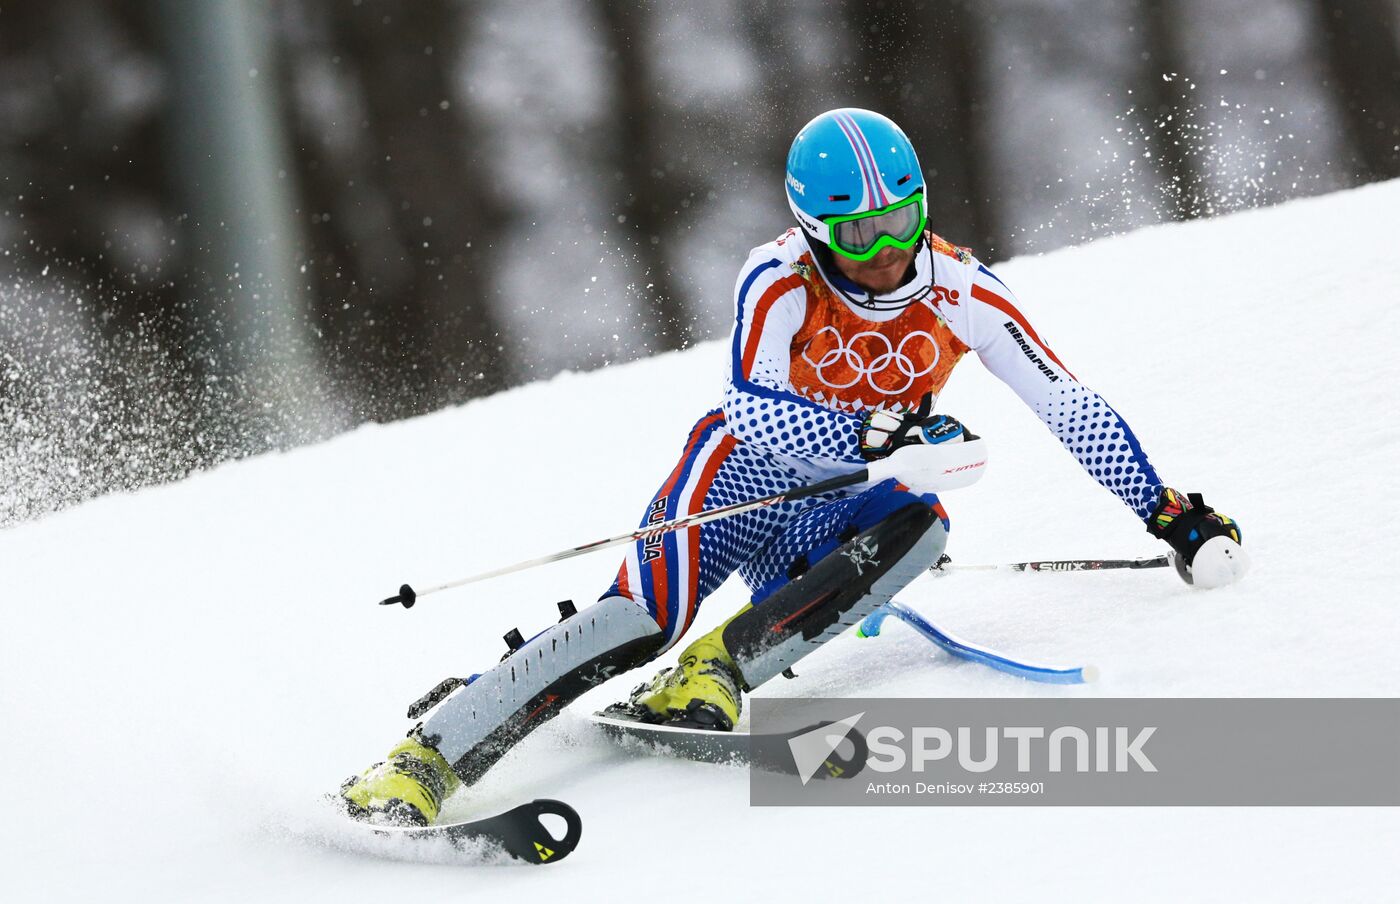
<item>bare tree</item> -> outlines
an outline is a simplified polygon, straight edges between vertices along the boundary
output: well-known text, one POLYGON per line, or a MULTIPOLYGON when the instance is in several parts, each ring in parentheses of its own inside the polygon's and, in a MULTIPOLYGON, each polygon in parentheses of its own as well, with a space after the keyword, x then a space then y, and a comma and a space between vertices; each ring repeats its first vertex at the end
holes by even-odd
MULTIPOLYGON (((759 171, 767 174, 766 183, 775 186, 782 185, 784 164, 794 135, 808 121, 827 107, 824 79, 803 64, 794 32, 789 26, 789 17, 799 12, 800 0, 752 0, 743 5, 742 35, 746 38, 752 54, 763 62, 763 74, 750 100, 752 115, 737 118, 741 121, 719 124, 743 135, 751 164, 759 171)), ((833 23, 813 22, 822 27, 823 34, 806 36, 808 40, 825 41, 832 39, 833 23)))
POLYGON ((318 182, 327 205, 339 197, 368 204, 369 210, 340 209, 337 214, 352 219, 368 213, 379 232, 357 233, 352 242, 361 272, 376 272, 385 283, 365 287, 361 297, 379 295, 374 305, 405 330, 401 336, 387 338, 397 365, 390 374, 368 374, 396 396, 409 391, 388 415, 404 414, 504 388, 511 366, 507 344, 501 338, 493 248, 509 230, 510 213, 498 194, 491 163, 480 150, 469 111, 457 99, 452 77, 461 57, 468 11, 445 0, 381 0, 350 6, 337 4, 332 15, 336 42, 355 74, 364 121, 364 169, 318 182), (352 192, 352 179, 366 179, 374 187, 370 197, 352 192))
POLYGON ((843 61, 844 81, 854 104, 866 106, 892 118, 904 128, 916 146, 928 185, 927 200, 932 227, 954 241, 975 244, 978 251, 990 255, 1003 240, 995 221, 996 202, 991 187, 986 126, 987 85, 981 73, 981 31, 976 8, 957 3, 916 0, 876 0, 872 3, 845 0, 838 8, 846 30, 856 38, 854 58, 843 61))
POLYGON ((1397 13, 1393 0, 1316 0, 1314 5, 1331 74, 1330 82, 1349 134, 1353 157, 1354 175, 1360 182, 1400 177, 1400 50, 1397 46, 1397 13))
POLYGON ((330 352, 325 363, 352 395, 362 416, 380 421, 426 410, 439 403, 432 384, 435 368, 428 366, 430 327, 425 301, 415 295, 416 256, 404 244, 389 187, 374 177, 376 160, 382 152, 368 121, 367 78, 340 38, 334 19, 340 10, 328 0, 300 0, 282 6, 283 76, 286 86, 288 128, 293 137, 295 166, 302 192, 300 214, 307 239, 308 279, 316 296, 317 322, 325 331, 330 352))
POLYGON ((992 102, 991 85, 985 71, 985 27, 976 6, 937 2, 929 4, 926 20, 937 44, 931 54, 938 83, 945 86, 943 106, 952 125, 950 131, 963 139, 956 161, 941 152, 943 169, 956 171, 959 165, 968 240, 977 244, 984 257, 992 257, 1006 242, 1000 219, 995 176, 990 170, 992 137, 989 122, 992 102))
POLYGON ((1207 212, 1202 200, 1203 175, 1197 162, 1201 147, 1190 129, 1190 98, 1181 88, 1188 83, 1184 49, 1188 37, 1182 30, 1182 11, 1174 0, 1142 0, 1139 6, 1141 31, 1141 65, 1135 84, 1138 110, 1146 119, 1143 125, 1155 165, 1164 186, 1167 211, 1172 218, 1180 220, 1196 218, 1207 212))
POLYGON ((42 4, 5 5, 0 26, 0 101, 0 200, 24 222, 25 253, 45 255, 45 262, 94 288, 108 285, 127 294, 124 304, 108 312, 103 324, 112 331, 128 329, 142 316, 169 327, 171 318, 154 316, 174 309, 178 299, 179 248, 169 241, 174 232, 168 161, 163 144, 162 75, 155 36, 144 10, 137 4, 114 6, 81 0, 65 8, 42 4), (113 70, 123 77, 119 88, 111 84, 113 70))
POLYGON ((649 64, 647 43, 652 7, 632 0, 595 0, 612 66, 612 89, 616 119, 608 151, 616 181, 621 223, 630 237, 647 296, 654 302, 656 314, 650 321, 653 351, 679 349, 694 340, 688 315, 692 305, 675 274, 669 254, 675 243, 668 240, 676 227, 678 202, 693 191, 687 174, 671 165, 662 151, 666 138, 660 125, 655 75, 649 64))

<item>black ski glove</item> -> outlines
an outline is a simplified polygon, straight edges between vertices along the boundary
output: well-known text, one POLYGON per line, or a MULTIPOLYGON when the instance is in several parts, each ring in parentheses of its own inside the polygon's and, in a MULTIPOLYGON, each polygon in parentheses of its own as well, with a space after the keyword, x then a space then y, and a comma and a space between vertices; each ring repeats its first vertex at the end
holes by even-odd
POLYGON ((859 430, 860 453, 866 461, 873 461, 887 457, 897 449, 911 445, 969 441, 979 438, 950 415, 930 414, 932 395, 926 395, 917 410, 896 411, 872 410, 865 414, 859 430))

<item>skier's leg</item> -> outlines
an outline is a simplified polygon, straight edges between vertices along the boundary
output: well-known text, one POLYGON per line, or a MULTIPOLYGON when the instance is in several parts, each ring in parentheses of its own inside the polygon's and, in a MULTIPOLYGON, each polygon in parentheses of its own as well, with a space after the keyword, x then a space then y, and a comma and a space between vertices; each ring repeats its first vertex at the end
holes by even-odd
POLYGON ((741 568, 741 573, 754 592, 754 603, 724 625, 721 636, 747 691, 756 688, 878 608, 937 561, 946 546, 948 519, 936 496, 914 494, 894 480, 887 480, 855 495, 808 510, 794 519, 782 534, 741 568))
POLYGON ((649 660, 661 646, 664 635, 646 611, 623 597, 608 597, 540 632, 509 653, 503 660, 451 690, 390 754, 389 759, 343 784, 340 794, 350 815, 399 823, 429 824, 436 819, 443 800, 461 786, 473 784, 521 739, 554 716, 587 689, 649 660))
MULTIPOLYGON (((607 595, 625 596, 647 610, 665 635, 664 649, 673 645, 689 629, 700 603, 812 501, 804 501, 769 507, 636 542, 630 548, 607 595)), ((724 432, 722 414, 715 410, 697 423, 677 464, 649 504, 640 527, 789 489, 796 480, 762 453, 724 432)))
POLYGON ((782 528, 740 566, 740 572, 753 591, 753 602, 717 628, 695 640, 682 651, 678 665, 636 689, 631 698, 631 712, 636 717, 690 727, 730 730, 741 713, 741 690, 755 688, 871 612, 937 560, 946 542, 947 518, 935 495, 915 496, 891 479, 850 497, 822 502, 790 515, 782 528))
MULTIPOLYGON (((681 636, 702 599, 780 528, 784 515, 774 512, 759 520, 745 515, 670 534, 658 542, 639 541, 630 552, 613 588, 594 605, 571 615, 520 645, 498 664, 452 690, 383 762, 343 785, 341 794, 351 814, 408 822, 434 821, 444 798, 463 784, 472 784, 520 740, 592 686, 651 659, 681 636)), ((751 482, 762 461, 723 432, 721 415, 704 417, 690 436, 681 459, 649 507, 643 523, 660 511, 660 520, 695 511, 721 497, 732 502, 755 495, 751 482)), ((783 480, 764 466, 759 480, 783 480)))
MULTIPOLYGON (((779 534, 787 523, 820 500, 807 499, 767 508, 637 543, 628 555, 610 592, 626 596, 653 613, 666 636, 664 649, 676 643, 692 622, 701 602, 741 565, 779 534)), ((794 484, 795 477, 764 454, 721 431, 705 434, 703 419, 677 468, 650 505, 649 518, 655 522, 776 492, 794 484)), ((638 687, 631 696, 635 715, 649 720, 727 729, 738 719, 741 704, 738 679, 722 646, 710 642, 708 634, 682 651, 677 667, 664 669, 651 681, 638 687)))

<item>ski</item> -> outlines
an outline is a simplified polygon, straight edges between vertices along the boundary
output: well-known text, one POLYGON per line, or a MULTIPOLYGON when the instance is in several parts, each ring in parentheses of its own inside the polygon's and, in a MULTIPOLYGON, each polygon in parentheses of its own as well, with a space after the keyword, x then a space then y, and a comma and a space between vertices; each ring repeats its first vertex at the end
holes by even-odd
MULTIPOLYGON (((799 775, 792 757, 787 754, 787 741, 822 726, 814 725, 788 732, 755 735, 742 731, 720 731, 643 722, 627 704, 615 704, 591 716, 591 721, 611 738, 630 748, 701 762, 737 765, 749 765, 772 772, 799 775)), ((839 746, 831 752, 816 775, 820 778, 852 778, 863 770, 868 754, 868 748, 863 734, 853 728, 845 733, 851 747, 850 755, 843 754, 839 746)))
POLYGON ((471 862, 489 861, 502 852, 517 860, 529 864, 549 864, 564 859, 575 849, 581 836, 582 819, 570 805, 554 799, 537 799, 496 815, 467 821, 426 826, 395 826, 351 823, 380 839, 400 840, 408 844, 440 849, 446 847, 467 856, 471 862), (541 820, 541 816, 557 816, 564 820, 566 829, 562 838, 555 838, 541 820))
POLYGON ((1017 660, 983 646, 961 639, 934 625, 918 613, 893 599, 864 619, 857 630, 857 636, 864 638, 879 636, 883 621, 891 615, 903 622, 927 640, 936 645, 954 657, 978 663, 998 671, 1028 680, 1053 684, 1075 684, 1092 683, 1098 679, 1098 669, 1092 665, 1063 667, 1038 664, 1017 660))

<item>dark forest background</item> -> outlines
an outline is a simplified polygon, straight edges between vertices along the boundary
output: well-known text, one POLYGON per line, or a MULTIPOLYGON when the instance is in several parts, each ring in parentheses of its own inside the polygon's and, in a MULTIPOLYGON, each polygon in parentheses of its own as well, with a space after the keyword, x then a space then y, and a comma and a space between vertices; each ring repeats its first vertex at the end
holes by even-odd
POLYGON ((933 228, 990 260, 1049 250, 1147 224, 1206 216, 1400 176, 1400 6, 1393 0, 986 0, 982 2, 624 2, 620 0, 132 0, 0 0, 0 527, 101 493, 170 479, 229 458, 315 440, 364 422, 408 417, 571 368, 590 368, 684 347, 728 332, 733 279, 747 251, 788 226, 781 167, 791 135, 815 113, 839 105, 867 106, 889 114, 914 138, 929 180, 933 228))

